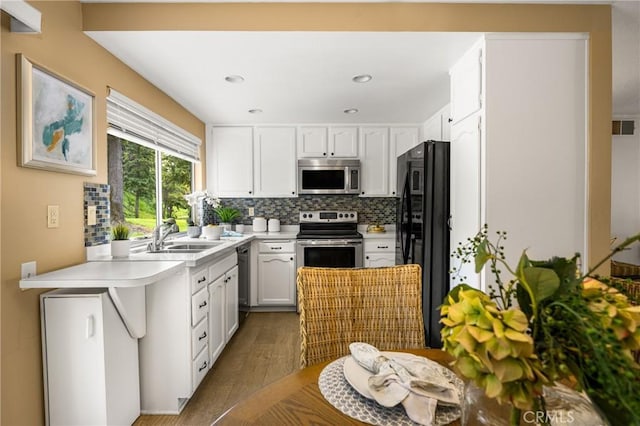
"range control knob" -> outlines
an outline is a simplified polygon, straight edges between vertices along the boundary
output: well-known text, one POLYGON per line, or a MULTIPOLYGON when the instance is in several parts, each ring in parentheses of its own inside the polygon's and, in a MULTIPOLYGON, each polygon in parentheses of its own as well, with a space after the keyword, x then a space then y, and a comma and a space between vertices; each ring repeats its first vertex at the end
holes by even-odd
POLYGON ((354 213, 351 213, 350 216, 351 218, 355 217, 354 213))
POLYGON ((302 216, 303 218, 307 218, 307 214, 305 212, 302 216))
POLYGON ((343 215, 341 212, 338 216, 340 217, 338 218, 342 218, 343 216, 343 215))
POLYGON ((309 213, 308 217, 311 218, 313 217, 313 214, 311 213, 309 213))

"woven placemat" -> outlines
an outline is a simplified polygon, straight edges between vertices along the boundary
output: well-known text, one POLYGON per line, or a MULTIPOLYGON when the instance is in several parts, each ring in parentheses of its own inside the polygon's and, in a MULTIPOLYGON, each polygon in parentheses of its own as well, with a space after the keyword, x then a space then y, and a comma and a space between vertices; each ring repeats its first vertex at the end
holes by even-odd
MULTIPOLYGON (((374 400, 366 398, 356 391, 345 379, 343 369, 344 362, 349 356, 345 356, 334 361, 327 365, 320 374, 318 383, 321 392, 326 400, 343 413, 353 418, 372 425, 417 425, 407 415, 401 404, 392 408, 388 408, 380 405, 374 400)), ((460 418, 461 412, 460 407, 445 407, 438 405, 434 422, 434 426, 446 425, 460 418)), ((454 373, 447 369, 443 369, 443 374, 447 374, 445 370, 450 372, 453 379, 459 380, 454 373)))

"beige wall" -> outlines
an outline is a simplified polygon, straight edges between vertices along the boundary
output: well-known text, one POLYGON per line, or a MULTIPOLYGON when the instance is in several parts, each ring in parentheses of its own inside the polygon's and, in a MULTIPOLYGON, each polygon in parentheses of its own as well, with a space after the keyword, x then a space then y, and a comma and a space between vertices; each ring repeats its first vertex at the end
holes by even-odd
POLYGON ((35 36, 8 33, 8 19, 3 14, 1 40, 1 109, 1 215, 1 360, 1 425, 35 425, 44 423, 38 290, 19 291, 20 263, 36 260, 39 274, 85 261, 83 229, 83 181, 107 183, 106 102, 107 86, 111 86, 181 126, 204 140, 204 124, 123 64, 81 32, 82 14, 80 3, 73 2, 36 2, 30 3, 42 12, 43 33, 35 36), (96 95, 97 167, 98 174, 95 178, 23 168, 16 165, 16 53, 23 53, 33 61, 40 64, 88 89, 96 95), (51 229, 46 228, 46 208, 48 204, 60 205, 60 228, 51 229))
POLYGON ((488 5, 391 3, 351 4, 206 4, 159 5, 83 4, 84 22, 77 2, 33 2, 34 6, 43 12, 43 33, 39 35, 16 35, 7 32, 7 18, 2 20, 2 118, 0 178, 1 232, 1 366, 1 423, 8 425, 32 425, 43 423, 43 415, 38 291, 20 292, 17 287, 22 261, 37 260, 39 273, 84 261, 83 235, 82 186, 83 181, 106 182, 106 150, 105 95, 108 84, 201 137, 205 131, 201 123, 82 34, 80 30, 122 29, 291 30, 390 31, 564 31, 590 33, 589 186, 589 220, 591 260, 601 257, 608 247, 610 223, 611 120, 611 23, 609 6, 488 5), (98 139, 98 176, 93 179, 16 167, 15 54, 19 52, 93 91, 97 96, 98 139), (46 229, 46 204, 60 204, 61 226, 57 229, 46 229))

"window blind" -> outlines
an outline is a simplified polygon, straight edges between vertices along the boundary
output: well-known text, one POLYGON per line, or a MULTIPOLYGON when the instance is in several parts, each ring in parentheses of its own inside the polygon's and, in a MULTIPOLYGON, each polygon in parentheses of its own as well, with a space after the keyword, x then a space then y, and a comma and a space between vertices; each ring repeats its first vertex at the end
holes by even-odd
POLYGON ((109 94, 107 98, 107 111, 108 133, 120 138, 146 146, 189 161, 196 162, 200 161, 199 152, 201 140, 195 136, 150 110, 139 104, 113 89, 109 87, 109 94))

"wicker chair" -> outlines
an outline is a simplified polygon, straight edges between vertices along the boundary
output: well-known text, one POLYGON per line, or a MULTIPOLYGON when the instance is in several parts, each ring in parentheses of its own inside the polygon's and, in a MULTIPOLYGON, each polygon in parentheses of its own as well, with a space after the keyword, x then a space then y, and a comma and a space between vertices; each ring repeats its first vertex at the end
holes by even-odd
POLYGON ((421 270, 419 265, 403 265, 391 267, 354 269, 303 267, 298 269, 297 284, 300 317, 301 351, 300 362, 301 368, 349 354, 348 344, 355 341, 366 342, 382 350, 417 348, 425 347, 425 340, 422 310, 421 270))
MULTIPOLYGON (((631 304, 640 304, 640 266, 638 265, 611 260, 611 284, 628 297, 631 304)), ((636 362, 640 363, 640 350, 632 352, 636 362)))

